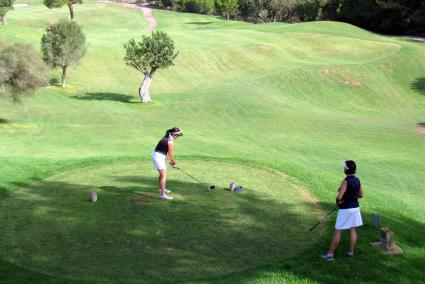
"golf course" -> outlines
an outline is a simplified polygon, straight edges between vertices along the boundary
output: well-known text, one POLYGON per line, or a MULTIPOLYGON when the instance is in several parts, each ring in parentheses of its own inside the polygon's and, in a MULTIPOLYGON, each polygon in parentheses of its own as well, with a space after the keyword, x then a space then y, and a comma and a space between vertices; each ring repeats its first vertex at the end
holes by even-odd
MULTIPOLYGON (((321 21, 292 24, 280 23, 255 24, 218 17, 153 9, 151 20, 145 18, 142 10, 117 4, 89 0, 75 7, 75 18, 86 37, 87 52, 78 65, 69 66, 66 87, 60 87, 61 68, 49 69, 49 84, 16 102, 0 95, 0 283, 425 283, 425 43, 403 37, 378 35, 343 22, 321 21), (358 238, 355 258, 347 259, 348 234, 344 234, 333 263, 324 261, 318 257, 329 248, 337 214, 331 215, 312 232, 308 229, 335 206, 335 198, 344 175, 341 165, 345 160, 355 160, 364 193, 360 203, 364 226, 357 228, 358 238), (138 90, 144 75, 124 63, 125 45, 130 39, 140 40, 154 30, 165 31, 173 40, 178 54, 172 66, 157 71, 150 87, 151 104, 141 104, 138 90), (167 171, 167 188, 172 190, 173 201, 158 199, 158 172, 152 167, 151 154, 165 130, 177 126, 185 135, 174 142, 174 153, 178 166, 197 180, 170 166, 167 171), (371 223, 371 216, 379 214, 382 225, 394 231, 396 244, 402 248, 403 255, 386 255, 370 245, 380 240, 380 231, 371 223), (245 190, 239 193, 227 190, 232 180, 245 190), (91 192, 97 193, 98 202, 90 202, 91 192)), ((0 25, 0 46, 22 43, 31 45, 40 53, 40 40, 48 25, 69 17, 68 7, 49 9, 39 0, 18 0, 14 9, 7 14, 7 25, 0 25)))

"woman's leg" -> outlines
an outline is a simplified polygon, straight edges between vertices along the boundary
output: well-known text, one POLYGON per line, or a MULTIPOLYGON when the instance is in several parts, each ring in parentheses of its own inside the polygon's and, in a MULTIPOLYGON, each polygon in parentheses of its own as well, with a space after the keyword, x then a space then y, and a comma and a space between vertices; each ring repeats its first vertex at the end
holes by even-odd
POLYGON ((342 230, 335 229, 333 237, 330 248, 329 247, 328 255, 333 255, 336 249, 340 242, 341 234, 342 230))
POLYGON ((349 252, 354 253, 354 251, 357 239, 356 229, 355 228, 351 228, 350 231, 350 248, 349 252))
POLYGON ((166 189, 166 178, 167 174, 166 173, 166 169, 158 169, 159 175, 159 180, 160 192, 161 196, 163 196, 167 193, 165 191, 166 189))

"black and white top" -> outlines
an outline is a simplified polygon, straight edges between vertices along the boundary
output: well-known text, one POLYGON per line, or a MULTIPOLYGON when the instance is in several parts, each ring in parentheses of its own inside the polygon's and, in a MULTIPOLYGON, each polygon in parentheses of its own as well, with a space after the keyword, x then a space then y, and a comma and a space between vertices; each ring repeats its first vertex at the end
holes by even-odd
POLYGON ((171 135, 167 136, 164 136, 158 143, 154 151, 162 154, 166 156, 168 155, 168 153, 169 143, 173 144, 173 139, 171 135))
POLYGON ((353 176, 347 176, 345 179, 347 183, 347 188, 342 198, 343 203, 339 204, 339 209, 344 209, 355 208, 359 207, 358 199, 360 191, 360 187, 361 185, 360 181, 357 177, 353 176))

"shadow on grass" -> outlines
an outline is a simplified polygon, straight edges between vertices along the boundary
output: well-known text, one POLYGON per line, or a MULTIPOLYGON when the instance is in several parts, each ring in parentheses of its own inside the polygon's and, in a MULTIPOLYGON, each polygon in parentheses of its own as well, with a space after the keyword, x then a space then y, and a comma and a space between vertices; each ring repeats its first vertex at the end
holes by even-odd
POLYGON ((0 202, 3 198, 4 199, 9 196, 10 192, 4 187, 0 187, 0 202))
MULTIPOLYGON (((95 277, 102 275, 101 279, 156 282, 172 282, 215 277, 245 270, 261 265, 269 264, 299 252, 308 238, 299 233, 307 231, 313 220, 311 211, 299 212, 296 204, 279 201, 258 195, 247 189, 244 193, 234 194, 227 192, 206 190, 207 185, 170 179, 168 184, 173 190, 174 201, 159 201, 157 178, 142 176, 116 176, 113 183, 97 184, 93 186, 48 180, 25 186, 21 194, 16 194, 11 202, 0 210, 0 220, 4 233, 0 236, 3 241, 8 235, 15 236, 10 242, 1 244, 2 252, 17 258, 19 265, 38 271, 46 271, 62 277, 95 277), (98 200, 95 204, 89 201, 91 191, 98 191, 98 200), (14 248, 25 248, 23 254, 16 256, 14 248), (7 224, 2 224, 3 216, 6 211, 8 218, 7 224), (24 222, 25 226, 14 226, 24 222), (31 235, 31 243, 26 241, 31 235), (41 210, 47 213, 40 215, 41 210)), ((21 271, 17 270, 15 275, 10 275, 10 279, 17 280, 21 271)))
MULTIPOLYGON (((364 226, 357 229, 358 239, 355 259, 349 259, 344 257, 349 245, 349 238, 347 230, 343 233, 341 242, 336 252, 334 261, 328 262, 320 259, 319 255, 326 252, 331 241, 336 214, 329 218, 325 224, 319 225, 327 227, 328 234, 318 242, 305 247, 302 253, 291 259, 248 271, 242 274, 236 274, 211 281, 213 283, 251 283, 260 278, 263 282, 281 283, 285 282, 294 283, 341 283, 342 278, 344 283, 423 283, 423 272, 425 268, 425 256, 424 252, 425 238, 423 232, 425 228, 424 224, 405 216, 388 211, 380 211, 382 227, 388 227, 394 230, 396 243, 404 249, 404 255, 384 255, 369 244, 380 240, 379 230, 373 226, 370 220, 372 215, 377 212, 362 212, 364 226)), ((333 204, 329 204, 325 207, 332 208, 333 204)), ((305 233, 314 235, 314 231, 305 233)))
POLYGON ((100 101, 113 101, 125 103, 139 103, 138 101, 134 101, 134 97, 132 96, 114 93, 104 92, 101 92, 97 93, 87 93, 83 95, 80 95, 72 96, 72 98, 80 100, 84 100, 91 101, 95 100, 100 101))
POLYGON ((9 120, 4 119, 0 118, 0 124, 6 124, 10 122, 9 120))
POLYGON ((213 21, 199 21, 197 22, 187 22, 184 24, 195 25, 208 25, 214 23, 213 21))
POLYGON ((411 83, 411 88, 416 91, 420 94, 425 95, 425 77, 420 77, 422 78, 417 78, 416 80, 411 83))
MULTIPOLYGON (((203 278, 199 283, 249 283, 259 281, 266 283, 302 282, 327 283, 362 283, 423 283, 425 232, 425 224, 397 212, 387 211, 374 212, 362 211, 364 226, 358 229, 358 243, 355 259, 349 260, 343 256, 348 246, 348 237, 346 231, 336 254, 336 260, 330 263, 320 260, 319 255, 327 250, 332 234, 336 212, 313 232, 308 232, 309 227, 318 219, 311 220, 311 212, 298 212, 296 204, 278 201, 254 194, 248 189, 242 194, 207 191, 206 185, 169 179, 170 188, 177 190, 172 194, 177 198, 170 202, 158 201, 157 178, 142 176, 113 176, 115 182, 90 186, 65 182, 45 181, 25 186, 25 190, 34 198, 30 200, 24 195, 16 195, 11 202, 4 202, 0 214, 2 218, 6 211, 9 221, 21 226, 2 226, 2 242, 7 233, 14 237, 0 247, 12 252, 17 248, 25 248, 24 254, 20 256, 24 266, 51 272, 61 277, 85 275, 102 275, 102 279, 115 281, 123 278, 140 282, 172 282, 203 278), (406 251, 404 256, 386 256, 371 247, 369 243, 379 241, 379 231, 370 223, 370 215, 380 213, 382 226, 388 226, 396 232, 396 242, 406 251), (88 201, 90 191, 99 191, 99 201, 94 204, 88 201), (40 261, 36 263, 25 263, 26 259, 40 261), (40 209, 49 213, 39 215, 40 209), (290 255, 291 251, 296 251, 298 255, 290 255), (224 274, 231 274, 220 278, 214 278, 224 274), (320 234, 327 228, 327 235, 320 234), (71 268, 71 273, 65 268, 71 268)), ((34 273, 1 260, 0 281, 19 282, 42 282, 53 278, 34 273)), ((324 212, 330 210, 334 205, 330 203, 323 203, 324 212)), ((68 280, 61 279, 61 283, 72 283, 68 280)))

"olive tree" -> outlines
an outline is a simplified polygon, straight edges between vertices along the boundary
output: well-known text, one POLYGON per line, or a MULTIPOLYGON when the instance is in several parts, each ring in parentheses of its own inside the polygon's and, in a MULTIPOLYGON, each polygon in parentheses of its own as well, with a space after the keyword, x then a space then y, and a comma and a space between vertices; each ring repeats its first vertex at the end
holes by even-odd
POLYGON ((78 4, 82 4, 83 2, 83 0, 43 0, 44 4, 50 9, 55 8, 60 8, 65 5, 67 5, 69 9, 71 19, 74 19, 74 9, 73 5, 78 4))
POLYGON ((217 8, 225 14, 227 18, 227 20, 230 20, 230 15, 234 14, 236 15, 239 6, 238 5, 238 1, 236 0, 216 0, 215 4, 217 8))
POLYGON ((65 88, 67 71, 68 67, 72 64, 77 64, 83 57, 86 51, 85 36, 82 32, 80 27, 77 23, 72 21, 62 20, 60 22, 50 25, 42 36, 41 43, 41 47, 43 55, 43 60, 49 65, 53 67, 58 67, 62 68, 62 73, 61 86, 65 88))
POLYGON ((15 0, 0 0, 0 24, 1 22, 4 26, 6 23, 6 16, 7 12, 8 12, 13 9, 13 5, 15 0))
POLYGON ((0 94, 5 95, 11 98, 17 102, 22 95, 43 86, 47 85, 47 67, 43 62, 40 56, 32 46, 24 44, 15 44, 0 50, 0 94))
POLYGON ((134 68, 144 74, 144 79, 139 89, 139 93, 142 103, 147 103, 152 102, 149 93, 149 88, 156 70, 166 68, 174 64, 173 62, 179 53, 175 49, 174 42, 165 32, 159 31, 153 31, 151 36, 142 36, 142 41, 138 42, 132 39, 127 43, 124 46, 126 53, 124 57, 125 64, 134 68))

